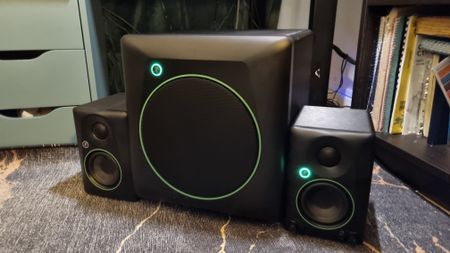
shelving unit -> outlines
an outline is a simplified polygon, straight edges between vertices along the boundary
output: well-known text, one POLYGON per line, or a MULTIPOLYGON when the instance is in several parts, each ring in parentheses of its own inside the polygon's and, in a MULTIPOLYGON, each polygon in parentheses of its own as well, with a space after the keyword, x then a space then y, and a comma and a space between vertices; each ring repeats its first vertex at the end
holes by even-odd
MULTIPOLYGON (((450 209, 450 145, 431 146, 427 144, 426 138, 414 135, 392 135, 379 133, 377 136, 376 144, 376 158, 384 167, 403 180, 418 191, 444 207, 450 209)), ((355 83, 353 89, 353 93, 352 108, 366 109, 370 90, 371 77, 373 59, 372 53, 374 49, 380 17, 388 14, 392 7, 396 7, 417 6, 417 14, 438 16, 439 15, 448 16, 450 12, 450 1, 446 0, 364 0, 360 29, 357 63, 355 74, 355 83)))

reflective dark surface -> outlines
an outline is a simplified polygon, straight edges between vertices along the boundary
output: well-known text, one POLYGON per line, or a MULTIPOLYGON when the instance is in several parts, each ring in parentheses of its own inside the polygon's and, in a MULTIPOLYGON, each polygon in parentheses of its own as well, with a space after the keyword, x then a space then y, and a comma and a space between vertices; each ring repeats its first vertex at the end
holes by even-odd
POLYGON ((238 1, 220 0, 213 1, 203 0, 196 0, 192 1, 182 0, 165 1, 137 0, 122 1, 114 0, 101 0, 101 17, 104 33, 108 74, 111 92, 124 91, 120 52, 120 39, 123 35, 139 33, 147 34, 152 33, 168 33, 198 31, 242 30, 253 29, 276 29, 281 0, 242 0, 238 1))

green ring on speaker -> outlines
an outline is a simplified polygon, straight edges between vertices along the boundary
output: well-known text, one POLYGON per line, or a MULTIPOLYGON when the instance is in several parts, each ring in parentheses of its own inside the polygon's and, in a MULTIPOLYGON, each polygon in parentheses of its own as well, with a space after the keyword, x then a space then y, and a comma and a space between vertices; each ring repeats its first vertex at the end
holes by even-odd
POLYGON ((103 149, 98 148, 90 150, 86 155, 85 155, 83 163, 84 170, 85 174, 90 182, 96 187, 102 190, 106 191, 110 191, 114 190, 121 184, 122 178, 122 168, 120 164, 114 155, 108 151, 103 149), (98 183, 87 171, 86 164, 88 156, 91 154, 95 152, 102 152, 106 154, 109 157, 118 165, 119 171, 119 180, 117 184, 113 187, 106 187, 98 183))
POLYGON ((335 230, 341 228, 349 223, 353 217, 355 209, 355 203, 353 198, 348 189, 341 184, 335 181, 327 179, 315 179, 308 182, 301 187, 300 188, 297 193, 295 199, 295 203, 297 211, 302 219, 308 224, 318 229, 325 230, 335 230), (351 214, 347 220, 341 224, 334 226, 322 226, 311 222, 303 216, 298 205, 298 200, 297 202, 300 193, 305 187, 309 185, 318 182, 326 182, 335 184, 342 188, 350 197, 352 205, 352 210, 351 214))
POLYGON ((173 190, 180 194, 193 199, 210 201, 223 199, 231 196, 235 194, 244 188, 251 180, 254 176, 259 165, 261 157, 262 149, 262 140, 258 122, 257 121, 255 115, 243 97, 235 90, 225 83, 215 78, 206 75, 196 74, 181 74, 168 79, 158 85, 150 94, 147 98, 142 107, 139 120, 139 135, 141 147, 145 158, 147 162, 153 171, 163 183, 173 190), (142 122, 144 111, 148 103, 152 97, 159 89, 173 81, 181 78, 199 78, 208 80, 213 82, 225 88, 229 91, 233 93, 242 103, 250 114, 255 126, 257 134, 258 144, 258 152, 256 161, 255 165, 251 174, 245 182, 239 187, 235 190, 231 192, 221 196, 211 197, 206 197, 194 195, 185 192, 177 188, 170 183, 161 176, 153 165, 145 149, 142 136, 142 122))

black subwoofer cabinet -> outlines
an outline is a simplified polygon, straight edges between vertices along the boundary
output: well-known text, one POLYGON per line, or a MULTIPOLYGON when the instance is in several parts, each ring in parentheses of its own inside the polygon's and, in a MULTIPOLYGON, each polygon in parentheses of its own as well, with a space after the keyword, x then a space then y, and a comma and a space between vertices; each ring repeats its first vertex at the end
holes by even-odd
POLYGON ((128 35, 123 37, 121 42, 128 111, 131 162, 133 170, 133 181, 136 193, 141 198, 163 201, 236 215, 277 222, 281 217, 285 149, 289 127, 301 107, 308 102, 308 89, 311 67, 312 34, 308 31, 265 31, 244 33, 151 35, 128 35))

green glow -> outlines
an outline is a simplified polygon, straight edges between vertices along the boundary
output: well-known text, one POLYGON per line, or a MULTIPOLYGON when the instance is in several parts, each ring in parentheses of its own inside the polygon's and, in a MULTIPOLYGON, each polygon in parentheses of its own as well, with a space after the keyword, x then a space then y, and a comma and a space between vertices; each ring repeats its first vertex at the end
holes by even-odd
POLYGON ((310 169, 306 167, 302 167, 298 170, 298 174, 301 178, 306 179, 310 178, 312 175, 312 173, 310 169))
POLYGON ((150 71, 153 76, 157 77, 161 76, 163 72, 163 68, 161 64, 159 63, 153 63, 150 67, 150 71))
POLYGON ((210 76, 198 74, 184 74, 175 76, 168 79, 159 84, 149 95, 145 101, 141 109, 139 120, 139 137, 141 148, 148 165, 164 184, 176 192, 187 197, 194 199, 207 201, 218 200, 222 199, 227 198, 235 194, 244 188, 251 180, 254 176, 259 165, 261 159, 262 151, 262 139, 259 125, 254 112, 253 112, 248 104, 242 96, 229 85, 217 79, 210 76), (159 173, 157 169, 153 164, 150 159, 145 148, 143 140, 143 129, 142 129, 144 113, 148 103, 157 92, 160 89, 166 85, 171 85, 172 81, 184 78, 200 78, 208 80, 213 82, 220 86, 225 88, 236 96, 246 108, 252 119, 257 133, 258 146, 258 150, 256 162, 250 176, 247 179, 241 186, 231 192, 221 196, 215 196, 211 197, 199 196, 188 193, 181 190, 177 188, 169 182, 159 173))

